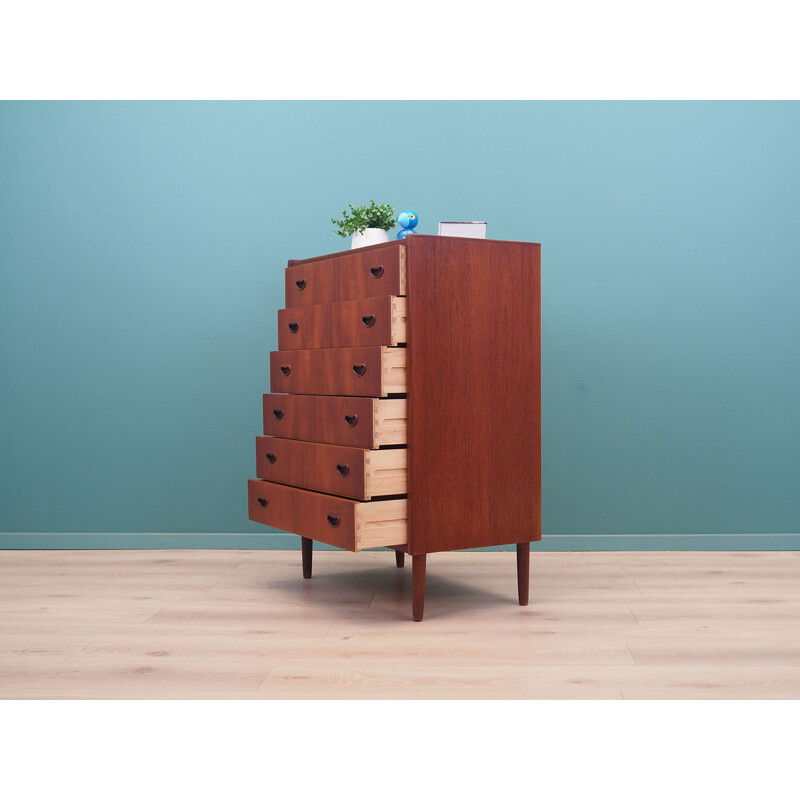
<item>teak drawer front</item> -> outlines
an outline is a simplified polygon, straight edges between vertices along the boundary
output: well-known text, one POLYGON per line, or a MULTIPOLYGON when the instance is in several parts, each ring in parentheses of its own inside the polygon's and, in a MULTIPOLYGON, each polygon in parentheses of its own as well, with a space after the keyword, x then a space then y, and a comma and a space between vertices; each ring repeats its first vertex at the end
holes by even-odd
POLYGON ((355 346, 384 345, 389 346, 406 342, 406 299, 401 297, 384 296, 343 302, 283 309, 278 312, 279 335, 278 340, 280 350, 299 349, 336 348, 355 346))
POLYGON ((302 395, 263 394, 263 433, 269 436, 374 449, 384 445, 405 444, 407 440, 407 402, 405 398, 382 399, 362 397, 337 397, 302 395))
POLYGON ((400 243, 341 254, 330 258, 290 263, 285 272, 285 303, 287 308, 338 302, 354 299, 392 295, 406 295, 405 247, 400 243))
POLYGON ((398 546, 407 543, 407 499, 364 502, 337 497, 261 480, 248 480, 249 519, 341 548, 356 551, 369 547, 398 546))
POLYGON ((407 493, 407 450, 402 448, 373 451, 364 449, 270 437, 256 437, 256 473, 258 478, 356 499, 369 500, 374 497, 407 493))
POLYGON ((270 352, 270 384, 272 392, 296 394, 327 395, 345 395, 375 397, 382 397, 392 393, 406 393, 406 348, 372 347, 337 348, 310 350, 284 350, 270 352))

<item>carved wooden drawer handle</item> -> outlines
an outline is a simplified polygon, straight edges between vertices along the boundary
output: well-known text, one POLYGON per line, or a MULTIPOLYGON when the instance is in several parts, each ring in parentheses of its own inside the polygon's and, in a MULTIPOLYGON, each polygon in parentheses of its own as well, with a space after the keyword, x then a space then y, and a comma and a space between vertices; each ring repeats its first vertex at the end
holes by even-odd
POLYGON ((268 504, 268 499, 263 497, 258 497, 258 502, 262 507, 266 507, 268 504))
POLYGON ((343 477, 349 475, 350 470, 349 465, 339 463, 336 468, 338 473, 343 477))
POLYGON ((359 377, 364 375, 366 370, 366 364, 357 364, 353 366, 353 372, 359 377))
POLYGON ((291 371, 291 366, 289 365, 282 365, 280 368, 281 373, 285 376, 289 375, 291 371))
POLYGON ((297 322, 291 322, 287 325, 292 333, 297 333, 297 332, 299 328, 299 323, 297 322))
POLYGON ((384 271, 384 267, 380 264, 379 266, 371 267, 370 270, 371 276, 377 279, 381 277, 384 271))
POLYGON ((305 278, 300 280, 296 281, 296 285, 298 289, 298 290, 303 291, 306 286, 306 282, 305 278))
POLYGON ((270 452, 266 453, 266 458, 269 463, 273 464, 277 461, 276 460, 277 457, 275 453, 268 453, 270 452))
POLYGON ((274 417, 278 420, 280 420, 284 417, 284 413, 283 409, 278 408, 274 409, 273 408, 273 413, 274 417))
POLYGON ((375 315, 363 315, 362 318, 362 324, 367 327, 372 327, 375 323, 376 319, 375 315))
POLYGON ((344 418, 347 425, 353 427, 357 425, 358 421, 358 416, 355 414, 346 414, 344 418))
POLYGON ((333 527, 338 527, 340 523, 340 519, 339 515, 334 515, 328 514, 327 519, 328 523, 333 527))

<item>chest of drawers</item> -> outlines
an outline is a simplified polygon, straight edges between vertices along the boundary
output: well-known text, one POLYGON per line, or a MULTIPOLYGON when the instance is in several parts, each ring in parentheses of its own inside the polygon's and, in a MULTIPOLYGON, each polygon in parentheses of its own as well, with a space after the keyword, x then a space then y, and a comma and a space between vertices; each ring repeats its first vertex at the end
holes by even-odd
POLYGON ((528 603, 530 542, 541 540, 540 377, 540 248, 539 244, 415 235, 403 240, 289 263, 286 273, 286 307, 278 312, 278 350, 270 354, 270 393, 263 396, 263 436, 256 437, 256 478, 248 483, 249 519, 300 535, 304 578, 311 578, 313 540, 354 551, 382 546, 396 550, 396 565, 402 568, 406 552, 412 556, 412 616, 422 620, 427 554, 460 549, 516 544, 519 603, 528 603))

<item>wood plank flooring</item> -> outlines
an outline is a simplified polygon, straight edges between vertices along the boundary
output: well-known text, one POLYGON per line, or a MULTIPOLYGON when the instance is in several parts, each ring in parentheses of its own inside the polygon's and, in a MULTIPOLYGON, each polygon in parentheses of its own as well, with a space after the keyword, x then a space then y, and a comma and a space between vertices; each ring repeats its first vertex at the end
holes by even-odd
POLYGON ((303 581, 298 551, 0 551, 0 698, 288 698, 631 699, 800 698, 800 552, 668 552, 536 553, 531 554, 531 605, 517 606, 514 552, 466 552, 429 555, 424 622, 411 622, 411 564, 397 570, 393 551, 355 553, 315 551, 313 579, 303 581))

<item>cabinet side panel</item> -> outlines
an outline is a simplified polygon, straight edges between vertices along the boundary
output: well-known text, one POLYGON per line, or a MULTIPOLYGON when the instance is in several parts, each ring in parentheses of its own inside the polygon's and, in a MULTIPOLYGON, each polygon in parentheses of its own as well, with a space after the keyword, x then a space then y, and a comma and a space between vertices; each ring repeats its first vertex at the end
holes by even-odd
POLYGON ((541 536, 540 265, 540 245, 443 237, 408 237, 408 271, 409 550, 412 554, 540 540, 541 536))

